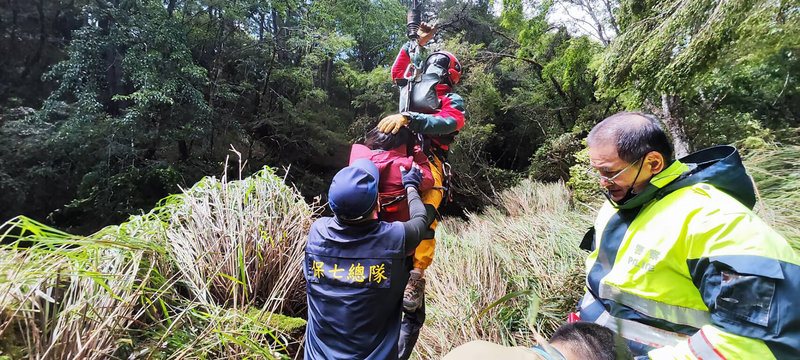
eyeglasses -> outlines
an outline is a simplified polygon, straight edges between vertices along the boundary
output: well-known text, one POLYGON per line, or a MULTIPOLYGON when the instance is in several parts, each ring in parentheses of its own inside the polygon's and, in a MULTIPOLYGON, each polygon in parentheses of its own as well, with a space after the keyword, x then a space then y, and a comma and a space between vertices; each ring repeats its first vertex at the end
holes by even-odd
POLYGON ((548 344, 543 345, 538 345, 530 348, 546 360, 566 360, 566 357, 562 354, 556 349, 548 344))
POLYGON ((586 170, 587 173, 595 177, 599 180, 605 180, 613 185, 616 185, 614 181, 616 178, 636 164, 642 159, 638 159, 621 170, 617 171, 613 176, 609 177, 602 175, 595 169, 590 167, 590 168, 586 170))

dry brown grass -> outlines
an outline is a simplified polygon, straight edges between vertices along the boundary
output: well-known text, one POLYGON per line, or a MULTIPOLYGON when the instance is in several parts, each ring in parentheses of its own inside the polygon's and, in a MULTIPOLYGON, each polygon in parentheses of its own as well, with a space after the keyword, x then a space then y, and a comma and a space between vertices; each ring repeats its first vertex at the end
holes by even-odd
POLYGON ((296 311, 302 307, 305 300, 302 285, 301 261, 306 237, 314 212, 297 193, 280 182, 271 180, 274 175, 271 170, 266 170, 243 180, 229 182, 224 179, 205 178, 178 198, 169 201, 169 206, 166 210, 165 245, 179 275, 199 303, 238 307, 255 303, 265 304, 265 309, 271 312, 296 311))
POLYGON ((572 208, 568 189, 562 184, 543 184, 524 180, 519 186, 501 194, 503 209, 492 208, 479 215, 470 215, 468 221, 445 219, 437 230, 437 245, 434 263, 426 273, 428 283, 427 292, 428 318, 415 352, 420 359, 437 359, 459 344, 478 339, 507 344, 529 345, 535 343, 534 333, 549 334, 566 319, 567 314, 576 304, 582 288, 582 262, 586 254, 578 249, 578 243, 591 222, 591 215, 572 208), (477 315, 492 303, 510 293, 529 290, 533 295, 520 295, 488 311, 480 320, 477 315))
POLYGON ((296 314, 305 308, 305 296, 300 266, 307 232, 316 208, 304 202, 297 191, 284 185, 284 180, 267 168, 249 178, 233 181, 208 177, 183 193, 166 199, 154 210, 119 226, 108 227, 89 237, 73 236, 21 217, 0 226, 0 240, 14 244, 0 247, 0 340, 0 354, 35 359, 132 359, 285 358, 298 353, 304 320, 287 318, 277 313, 296 314))
POLYGON ((750 150, 746 156, 744 162, 748 171, 754 179, 758 188, 759 202, 756 206, 757 213, 787 239, 795 249, 800 250, 800 213, 798 209, 800 205, 800 146, 792 145, 762 149, 750 150))
POLYGON ((145 246, 136 242, 118 243, 109 240, 107 234, 88 238, 70 237, 24 218, 17 218, 3 225, 3 230, 20 229, 34 232, 25 238, 33 242, 29 248, 11 247, 0 251, 0 305, 2 312, 0 335, 17 333, 26 349, 25 356, 34 359, 107 359, 115 353, 124 334, 143 314, 142 308, 137 306, 138 300, 146 291, 147 275, 143 278, 138 275, 151 273, 146 267, 154 254, 145 246))

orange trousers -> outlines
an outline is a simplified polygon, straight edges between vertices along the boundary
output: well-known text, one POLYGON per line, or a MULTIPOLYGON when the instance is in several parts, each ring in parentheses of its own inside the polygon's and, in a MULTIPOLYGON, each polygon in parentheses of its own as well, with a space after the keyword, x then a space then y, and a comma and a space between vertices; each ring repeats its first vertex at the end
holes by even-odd
POLYGON ((439 213, 434 209, 438 209, 445 195, 443 185, 444 176, 443 165, 440 159, 434 155, 430 165, 434 181, 434 185, 431 189, 424 191, 421 195, 421 199, 426 206, 428 218, 429 230, 425 232, 430 236, 422 240, 415 250, 414 257, 414 268, 426 269, 432 263, 436 241, 433 235, 438 224, 436 216, 439 213))

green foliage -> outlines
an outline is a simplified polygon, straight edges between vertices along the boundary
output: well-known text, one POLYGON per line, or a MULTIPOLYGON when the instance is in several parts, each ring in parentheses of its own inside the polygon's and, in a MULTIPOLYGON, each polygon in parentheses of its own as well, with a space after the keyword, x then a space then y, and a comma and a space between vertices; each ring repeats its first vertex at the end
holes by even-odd
POLYGON ((506 26, 513 30, 518 31, 518 40, 520 44, 520 48, 518 52, 519 56, 530 55, 537 56, 542 51, 532 52, 526 50, 537 45, 542 45, 542 38, 548 35, 549 25, 545 18, 550 10, 551 2, 544 2, 536 9, 535 14, 525 21, 522 17, 521 10, 515 7, 506 11, 505 8, 502 16, 506 16, 506 13, 515 19, 517 23, 513 26, 506 26))
MULTIPOLYGON (((574 163, 570 155, 577 150, 575 139, 583 135, 587 127, 591 127, 615 108, 616 99, 601 100, 594 97, 595 57, 601 50, 601 45, 585 36, 573 37, 563 28, 554 28, 545 20, 552 3, 546 2, 531 11, 532 16, 514 27, 506 27, 514 31, 517 42, 507 45, 516 50, 514 54, 497 63, 494 68, 501 96, 501 112, 494 121, 495 129, 489 150, 500 167, 529 172, 537 179, 568 179, 567 169, 574 163)), ((509 9, 509 16, 513 15, 516 9, 509 9)))
POLYGON ((357 59, 362 70, 368 72, 381 65, 390 65, 402 44, 404 32, 402 28, 406 10, 400 2, 392 0, 379 0, 375 1, 361 0, 352 0, 340 1, 323 0, 314 3, 313 7, 321 10, 318 16, 323 18, 330 23, 335 23, 337 28, 344 34, 350 34, 356 43, 343 50, 351 53, 352 58, 357 59))
POLYGON ((523 0, 512 0, 510 1, 502 1, 503 10, 501 14, 499 25, 509 30, 517 30, 524 21, 524 14, 523 16, 524 9, 523 0))
POLYGON ((600 44, 584 36, 570 39, 559 45, 557 50, 561 55, 548 63, 541 72, 543 76, 549 78, 555 78, 561 85, 561 90, 565 92, 569 92, 574 89, 592 89, 592 79, 595 69, 590 68, 593 57, 601 51, 600 44))
MULTIPOLYGON (((4 26, 0 72, 0 193, 5 194, 0 220, 24 214, 85 235, 135 214, 148 213, 86 237, 69 235, 22 217, 7 225, 6 240, 22 231, 34 249, 3 248, 0 285, 17 297, 2 310, 2 356, 21 357, 14 350, 53 345, 51 354, 74 354, 73 343, 57 342, 56 333, 76 338, 105 333, 92 356, 126 358, 133 354, 162 358, 282 357, 297 352, 302 320, 281 318, 302 312, 302 289, 297 289, 297 247, 264 241, 299 237, 314 211, 285 182, 295 183, 307 200, 325 194, 332 174, 346 164, 349 145, 398 106, 388 67, 405 39, 405 3, 388 0, 319 0, 297 3, 257 0, 225 1, 151 0, 100 2, 82 0, 71 2, 13 2, 0 10, 4 26), (230 152, 241 152, 242 163, 225 171, 254 177, 238 182, 208 178, 184 194, 168 198, 148 214, 155 201, 217 171, 230 152), (100 317, 77 318, 67 311, 82 306, 100 317), (271 282, 275 271, 292 274, 282 283, 271 282), (259 172, 264 165, 283 169, 281 178, 272 170, 259 172), (259 259, 250 265, 241 261, 240 253, 259 259), (284 259, 282 271, 270 266, 276 258, 284 259), (263 237, 259 227, 274 227, 263 237)), ((621 34, 607 46, 546 21, 554 2, 505 1, 499 15, 492 0, 423 2, 424 20, 439 20, 441 30, 428 48, 455 52, 464 67, 462 81, 454 90, 466 100, 467 120, 451 149, 457 211, 471 212, 491 203, 484 215, 467 215, 469 222, 443 221, 436 264, 431 270, 432 316, 419 347, 423 355, 437 358, 462 336, 519 344, 536 330, 548 333, 574 304, 580 280, 580 257, 572 246, 589 220, 582 208, 602 199, 596 181, 584 172, 589 158, 580 141, 597 122, 623 108, 659 112, 662 94, 674 97, 681 106, 669 109, 697 148, 731 142, 745 149, 748 163, 762 193, 762 214, 798 246, 795 219, 795 149, 774 148, 771 142, 786 140, 786 128, 800 126, 800 11, 794 2, 736 0, 732 1, 624 0, 614 13, 621 34), (507 192, 502 191, 526 176, 542 180, 569 180, 572 197, 563 186, 525 182, 507 192), (474 316, 505 295, 526 293, 490 309, 476 322, 474 316)))
POLYGON ((735 112, 727 108, 723 108, 712 113, 701 114, 693 113, 688 116, 686 120, 687 131, 694 134, 693 142, 698 149, 708 147, 722 143, 723 144, 734 143, 744 139, 756 137, 768 142, 773 140, 769 129, 764 129, 762 124, 750 113, 735 112))
POLYGON ((650 112, 658 110, 654 103, 661 104, 661 94, 667 94, 680 101, 668 110, 677 122, 667 124, 669 128, 684 127, 692 148, 699 148, 720 143, 729 143, 751 136, 757 131, 798 125, 799 109, 788 103, 798 97, 797 76, 800 71, 800 62, 796 52, 800 49, 797 4, 769 1, 695 1, 687 2, 664 0, 660 1, 623 1, 619 16, 622 32, 605 51, 603 61, 597 73, 599 93, 607 97, 629 92, 636 100, 625 106, 631 108, 647 107, 650 112))
POLYGON ((389 80, 391 76, 388 68, 377 68, 367 73, 362 73, 354 70, 348 65, 344 63, 342 82, 346 88, 350 104, 358 116, 358 120, 350 124, 348 131, 349 138, 362 140, 368 130, 376 125, 379 116, 397 111, 398 107, 398 101, 397 90, 389 80), (363 88, 363 92, 358 90, 363 88))
POLYGON ((683 2, 666 0, 653 3, 651 12, 635 22, 631 22, 609 48, 605 62, 598 71, 600 88, 617 89, 628 87, 636 83, 636 89, 644 96, 653 91, 664 91, 673 93, 690 84, 691 77, 700 70, 706 70, 717 58, 719 49, 733 40, 734 27, 740 23, 751 7, 751 1, 701 1, 683 2))
POLYGON ((469 102, 465 104, 469 115, 470 124, 491 124, 498 113, 502 104, 502 94, 497 88, 497 81, 495 75, 488 71, 486 64, 475 63, 470 69, 470 77, 461 84, 461 86, 469 97, 469 102))
MULTIPOLYGON (((0 157, 9 165, 0 179, 0 186, 11 191, 13 204, 3 215, 4 219, 22 212, 84 234, 108 223, 120 221, 128 214, 145 212, 154 201, 214 171, 231 148, 243 150, 246 174, 265 166, 291 168, 287 180, 296 184, 308 199, 324 194, 332 174, 346 163, 349 142, 357 140, 383 116, 396 110, 397 95, 387 70, 404 40, 404 5, 395 1, 323 0, 296 5, 258 0, 202 3, 182 0, 163 2, 149 0, 106 3, 82 2, 62 4, 68 38, 49 60, 52 67, 43 78, 56 89, 38 94, 42 104, 33 120, 13 119, 10 143, 25 151, 0 150, 0 157), (29 126, 36 136, 25 136, 19 126, 29 126)), ((462 207, 474 209, 491 202, 496 192, 518 179, 514 172, 525 172, 536 149, 574 126, 574 119, 592 104, 591 74, 585 70, 595 46, 586 38, 573 39, 563 31, 553 32, 545 19, 551 4, 508 3, 501 18, 494 15, 490 1, 425 3, 426 16, 438 14, 442 28, 431 48, 444 48, 457 54, 465 68, 462 82, 455 90, 465 98, 468 120, 451 155, 457 176, 456 196, 462 207), (503 61, 486 58, 486 52, 507 55, 503 61)), ((59 12, 48 6, 39 21, 49 22, 59 12)), ((18 28, 33 37, 38 28, 18 28)))
POLYGON ((78 2, 63 5, 73 31, 60 59, 43 78, 57 85, 53 92, 39 95, 44 101, 34 120, 24 120, 38 129, 36 138, 12 130, 13 140, 24 152, 11 154, 9 148, 0 154, 14 164, 26 165, 7 172, 1 185, 17 194, 4 219, 22 212, 86 234, 105 224, 123 220, 128 214, 143 212, 156 200, 214 170, 232 145, 245 151, 250 172, 264 164, 294 168, 291 177, 310 198, 325 191, 323 181, 339 164, 336 160, 347 146, 345 132, 356 113, 350 102, 365 92, 360 83, 344 88, 338 74, 352 66, 359 75, 363 72, 345 54, 360 42, 372 40, 368 62, 374 67, 392 60, 394 48, 379 45, 397 37, 387 30, 396 25, 377 20, 398 11, 397 22, 402 20, 401 6, 393 2, 364 3, 372 17, 367 23, 345 25, 326 20, 346 14, 356 21, 362 13, 343 11, 332 3, 317 2, 299 12, 287 4, 258 1, 201 3, 178 0, 168 3, 150 0, 107 3, 78 2), (37 178, 57 184, 51 190, 30 179, 37 178), (180 176, 161 177, 166 168, 180 176), (39 204, 29 201, 32 196, 41 196, 39 204), (346 91, 350 100, 339 101, 346 91))
POLYGON ((447 48, 459 58, 463 66, 469 66, 471 72, 459 83, 457 91, 467 99, 465 103, 468 124, 460 132, 451 148, 449 159, 453 167, 458 204, 468 209, 475 209, 494 200, 496 192, 515 182, 514 173, 497 168, 493 162, 488 161, 487 148, 497 141, 494 120, 498 112, 501 99, 494 75, 486 71, 484 65, 474 62, 472 55, 477 49, 469 49, 453 40, 447 48))
MULTIPOLYGON (((287 316, 277 313, 269 314, 266 316, 268 320, 268 327, 271 328, 277 329, 284 332, 289 332, 304 331, 307 321, 300 318, 287 316)), ((257 311, 250 311, 254 313, 259 316, 265 315, 257 311)))
POLYGON ((531 176, 540 180, 548 180, 552 181, 560 179, 571 179, 571 175, 570 167, 577 161, 573 155, 581 146, 581 142, 574 133, 565 133, 547 142, 540 147, 532 157, 530 170, 531 176))
POLYGON ((588 148, 584 147, 574 155, 576 164, 569 168, 570 178, 566 184, 573 192, 573 199, 581 203, 590 204, 596 204, 603 199, 602 193, 603 189, 600 187, 598 179, 586 172, 590 169, 590 161, 588 153, 588 148))

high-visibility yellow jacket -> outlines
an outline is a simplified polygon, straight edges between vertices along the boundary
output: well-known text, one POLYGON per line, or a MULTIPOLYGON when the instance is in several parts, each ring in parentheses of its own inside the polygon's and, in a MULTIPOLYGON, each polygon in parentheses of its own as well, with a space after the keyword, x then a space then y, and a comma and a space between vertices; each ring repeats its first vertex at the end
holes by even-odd
POLYGON ((623 204, 608 202, 600 210, 594 225, 593 250, 586 261, 586 294, 580 304, 581 319, 610 327, 629 341, 635 354, 646 354, 653 359, 800 359, 800 257, 783 238, 751 211, 755 201, 754 188, 734 147, 720 146, 689 155, 653 177, 648 188, 623 204))

